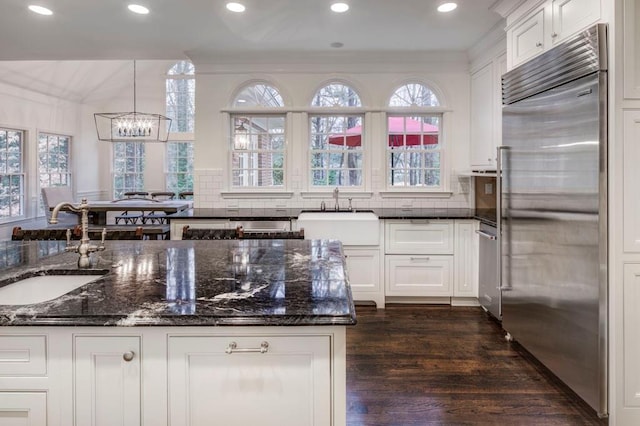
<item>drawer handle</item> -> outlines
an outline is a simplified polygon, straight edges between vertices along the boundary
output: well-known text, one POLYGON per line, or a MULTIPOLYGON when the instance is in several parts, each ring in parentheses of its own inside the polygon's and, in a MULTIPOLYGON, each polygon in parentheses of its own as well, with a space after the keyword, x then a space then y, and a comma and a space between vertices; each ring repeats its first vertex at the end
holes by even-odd
POLYGON ((232 340, 228 345, 225 351, 227 354, 238 353, 266 353, 269 348, 269 343, 265 341, 261 343, 259 348, 238 348, 236 342, 232 340))
POLYGON ((410 261, 412 262, 423 261, 428 261, 431 259, 428 257, 410 257, 410 261))
POLYGON ((411 219, 410 222, 412 224, 428 224, 429 222, 429 220, 423 219, 411 219))
POLYGON ((133 360, 135 356, 135 352, 133 351, 128 351, 123 354, 123 359, 125 362, 129 362, 133 360))
POLYGON ((541 42, 537 42, 536 45, 536 47, 542 47, 542 43, 541 42))

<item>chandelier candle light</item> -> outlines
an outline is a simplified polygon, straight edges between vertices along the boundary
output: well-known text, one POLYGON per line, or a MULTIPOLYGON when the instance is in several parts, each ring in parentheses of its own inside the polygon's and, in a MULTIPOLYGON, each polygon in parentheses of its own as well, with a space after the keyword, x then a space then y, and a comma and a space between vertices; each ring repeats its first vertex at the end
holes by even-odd
POLYGON ((119 142, 127 141, 148 142, 167 142, 172 120, 164 115, 157 114, 137 112, 136 107, 136 61, 133 61, 134 78, 133 81, 133 112, 94 113, 96 128, 98 139, 102 141, 119 142))

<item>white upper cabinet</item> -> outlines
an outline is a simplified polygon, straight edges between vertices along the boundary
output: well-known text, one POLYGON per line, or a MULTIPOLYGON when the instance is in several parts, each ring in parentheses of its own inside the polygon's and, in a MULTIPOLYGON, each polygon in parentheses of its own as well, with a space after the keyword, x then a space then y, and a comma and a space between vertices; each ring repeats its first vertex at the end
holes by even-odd
POLYGON ((640 0, 625 0, 623 13, 624 19, 624 53, 623 57, 624 65, 624 97, 628 99, 640 99, 640 25, 637 24, 640 22, 640 0))
POLYGON ((538 0, 532 0, 527 2, 514 13, 507 17, 507 34, 508 68, 511 69, 539 54, 551 48, 600 20, 601 16, 601 0, 548 0, 542 3, 538 0))

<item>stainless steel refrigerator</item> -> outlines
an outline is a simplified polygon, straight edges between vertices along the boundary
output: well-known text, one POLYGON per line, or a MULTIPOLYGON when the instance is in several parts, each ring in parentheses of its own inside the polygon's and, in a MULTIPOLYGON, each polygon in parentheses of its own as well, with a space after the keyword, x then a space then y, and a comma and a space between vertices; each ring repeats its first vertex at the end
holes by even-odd
POLYGON ((500 149, 501 179, 500 217, 501 255, 502 324, 508 335, 524 347, 602 416, 607 414, 607 87, 607 27, 600 24, 505 74, 503 78, 503 145, 500 149))

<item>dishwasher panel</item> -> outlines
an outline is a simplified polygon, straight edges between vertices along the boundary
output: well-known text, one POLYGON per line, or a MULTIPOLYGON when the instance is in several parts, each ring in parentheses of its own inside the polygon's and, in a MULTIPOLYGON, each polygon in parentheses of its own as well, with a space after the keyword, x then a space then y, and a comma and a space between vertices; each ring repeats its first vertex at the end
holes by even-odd
POLYGON ((496 227, 481 222, 478 232, 479 238, 479 301, 482 307, 497 319, 501 320, 501 290, 499 289, 498 268, 498 253, 499 247, 496 227))

